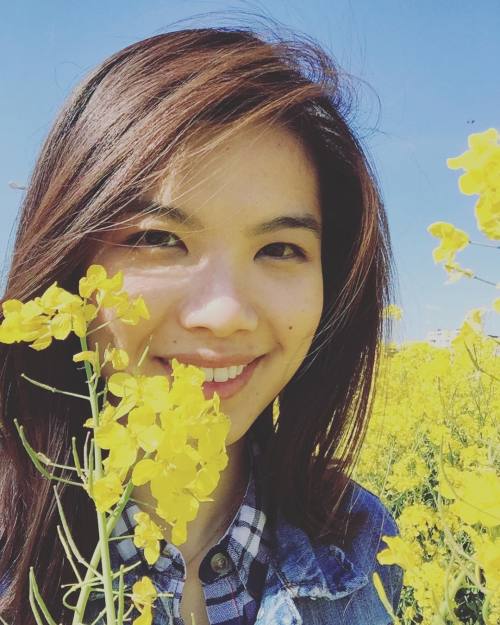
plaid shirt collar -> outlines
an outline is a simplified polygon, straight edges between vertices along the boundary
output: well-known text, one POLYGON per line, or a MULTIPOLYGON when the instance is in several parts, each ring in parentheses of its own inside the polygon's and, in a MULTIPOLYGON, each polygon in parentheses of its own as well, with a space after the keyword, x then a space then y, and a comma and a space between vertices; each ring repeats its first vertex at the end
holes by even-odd
MULTIPOLYGON (((264 510, 259 484, 259 464, 260 446, 249 430, 246 440, 246 447, 250 462, 250 474, 243 500, 231 523, 222 538, 207 552, 199 567, 199 575, 202 582, 209 583, 217 577, 211 566, 211 561, 215 554, 226 553, 248 592, 254 597, 261 597, 264 579, 262 574, 252 574, 260 568, 252 565, 255 559, 264 564, 268 562, 271 545, 271 537, 264 510)), ((122 563, 129 566, 141 560, 141 565, 134 570, 139 575, 151 575, 160 574, 169 569, 169 574, 179 579, 185 577, 185 567, 184 560, 178 548, 171 543, 164 540, 160 541, 160 556, 153 565, 149 565, 144 557, 143 550, 136 547, 131 537, 118 540, 113 540, 110 544, 112 559, 118 566, 122 563)), ((137 504, 129 500, 112 532, 113 537, 133 535, 136 522, 133 516, 141 510, 137 504)))

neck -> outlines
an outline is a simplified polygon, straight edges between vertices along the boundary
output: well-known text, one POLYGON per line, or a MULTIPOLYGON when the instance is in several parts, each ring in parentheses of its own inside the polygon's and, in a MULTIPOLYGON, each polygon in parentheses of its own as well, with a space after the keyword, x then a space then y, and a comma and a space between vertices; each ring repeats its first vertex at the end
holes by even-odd
MULTIPOLYGON (((196 518, 187 524, 187 541, 178 547, 188 567, 198 565, 206 553, 225 533, 241 504, 248 481, 250 467, 245 444, 246 436, 227 447, 228 463, 225 469, 221 472, 219 482, 214 492, 210 495, 213 501, 201 503, 196 518)), ((160 527, 167 542, 171 542, 171 527, 160 517, 155 512, 156 502, 150 492, 149 485, 135 487, 132 493, 132 497, 140 508, 149 514, 155 523, 160 527)))

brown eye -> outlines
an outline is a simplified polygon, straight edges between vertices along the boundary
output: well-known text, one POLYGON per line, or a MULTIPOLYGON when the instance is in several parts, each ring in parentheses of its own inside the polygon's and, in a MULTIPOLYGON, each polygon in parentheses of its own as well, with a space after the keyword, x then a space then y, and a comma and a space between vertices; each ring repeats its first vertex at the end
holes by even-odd
POLYGON ((168 247, 166 248, 176 247, 174 239, 180 241, 178 237, 171 232, 158 230, 146 230, 134 234, 127 238, 126 243, 138 247, 168 247), (166 244, 169 240, 174 242, 174 244, 166 244))
POLYGON ((277 255, 270 254, 275 258, 279 260, 287 260, 295 258, 306 259, 306 255, 304 251, 298 246, 293 244, 277 242, 266 246, 262 249, 267 250, 272 249, 279 252, 277 255), (287 247, 293 250, 293 254, 289 254, 284 256, 280 255, 279 251, 282 250, 287 247))

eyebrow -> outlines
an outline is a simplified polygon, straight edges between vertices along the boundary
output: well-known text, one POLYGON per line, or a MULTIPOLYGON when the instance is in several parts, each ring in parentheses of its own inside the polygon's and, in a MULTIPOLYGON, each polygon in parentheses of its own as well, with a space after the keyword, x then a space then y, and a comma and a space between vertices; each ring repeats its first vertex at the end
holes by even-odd
MULTIPOLYGON (((256 225, 247 228, 246 233, 250 236, 255 236, 289 228, 294 229, 304 229, 312 232, 317 239, 321 241, 321 225, 315 216, 309 212, 297 215, 282 215, 256 225)), ((204 228, 203 224, 197 217, 190 215, 180 208, 170 205, 161 204, 157 202, 150 202, 146 205, 142 204, 137 205, 131 212, 140 214, 147 207, 146 214, 153 214, 165 219, 169 219, 178 223, 194 228, 204 228)))

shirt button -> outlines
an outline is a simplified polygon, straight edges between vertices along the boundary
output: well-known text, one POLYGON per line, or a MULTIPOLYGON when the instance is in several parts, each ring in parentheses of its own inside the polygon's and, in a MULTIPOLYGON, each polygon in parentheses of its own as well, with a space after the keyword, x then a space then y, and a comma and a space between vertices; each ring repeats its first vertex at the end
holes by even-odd
POLYGON ((213 555, 210 561, 210 565, 213 571, 218 574, 223 574, 228 573, 231 569, 231 565, 228 557, 223 553, 220 552, 213 555))

